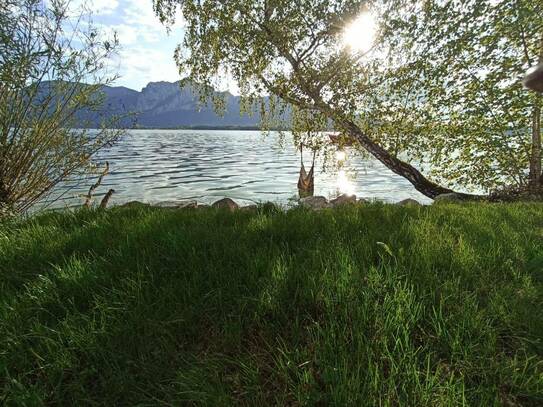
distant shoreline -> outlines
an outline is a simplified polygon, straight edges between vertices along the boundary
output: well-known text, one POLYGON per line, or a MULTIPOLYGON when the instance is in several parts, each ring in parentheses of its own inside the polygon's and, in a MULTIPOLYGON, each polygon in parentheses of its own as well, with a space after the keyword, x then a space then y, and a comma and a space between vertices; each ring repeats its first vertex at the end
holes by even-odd
MULTIPOLYGON (((223 130, 250 131, 263 131, 260 127, 256 126, 194 126, 182 126, 178 127, 132 127, 110 128, 106 129, 113 130, 223 130)), ((272 128, 268 131, 291 131, 291 129, 281 128, 272 128)), ((86 129, 92 129, 94 128, 80 127, 75 127, 73 128, 86 129)), ((100 130, 99 128, 94 130, 100 130)))
MULTIPOLYGON (((254 131, 261 131, 262 129, 257 126, 207 126, 204 125, 200 126, 190 126, 168 127, 137 127, 126 129, 129 130, 231 130, 254 131)), ((290 129, 278 128, 272 128, 271 131, 290 131, 290 129)))

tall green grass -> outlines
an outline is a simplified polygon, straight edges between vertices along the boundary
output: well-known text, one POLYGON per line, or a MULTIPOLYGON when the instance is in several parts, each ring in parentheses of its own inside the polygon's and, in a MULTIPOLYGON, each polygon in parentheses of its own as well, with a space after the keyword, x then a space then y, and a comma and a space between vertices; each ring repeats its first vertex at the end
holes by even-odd
POLYGON ((542 406, 543 398, 543 206, 535 204, 488 205, 484 204, 408 207, 376 204, 317 212, 295 209, 285 213, 268 208, 255 212, 228 212, 210 209, 176 210, 135 206, 104 211, 86 211, 44 214, 27 220, 0 223, 0 404, 28 406, 51 405, 228 406, 232 405, 385 406, 542 406))

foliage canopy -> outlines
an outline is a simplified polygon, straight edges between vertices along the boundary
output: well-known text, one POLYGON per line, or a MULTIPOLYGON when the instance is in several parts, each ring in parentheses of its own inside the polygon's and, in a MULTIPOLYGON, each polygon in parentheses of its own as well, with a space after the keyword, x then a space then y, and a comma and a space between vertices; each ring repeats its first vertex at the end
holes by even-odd
POLYGON ((387 45, 386 59, 388 64, 383 76, 386 80, 374 93, 377 97, 371 107, 371 114, 378 124, 366 130, 377 137, 385 135, 389 146, 403 151, 432 168, 432 175, 441 181, 460 186, 471 186, 488 190, 507 185, 526 186, 532 179, 538 182, 541 175, 541 96, 523 88, 522 80, 529 68, 538 64, 543 59, 543 1, 511 0, 503 1, 487 0, 410 2, 399 0, 386 2, 386 7, 381 8, 382 41, 387 45))
MULTIPOLYGON (((427 1, 283 0, 230 0, 154 0, 155 10, 165 24, 174 24, 175 9, 180 8, 186 25, 185 35, 175 55, 181 71, 197 82, 215 86, 226 73, 234 78, 250 104, 265 93, 275 95, 266 110, 266 118, 277 117, 286 102, 294 107, 294 124, 304 123, 293 130, 320 130, 330 119, 335 129, 357 140, 362 147, 392 170, 408 179, 419 191, 430 197, 452 191, 435 183, 488 190, 507 184, 523 185, 527 183, 528 161, 540 155, 540 140, 533 139, 540 130, 529 131, 537 115, 540 98, 522 88, 522 76, 540 53, 542 22, 541 2, 477 0, 457 2, 432 0, 427 1), (371 12, 379 26, 373 49, 368 52, 353 51, 341 43, 346 28, 363 12, 371 12), (409 163, 415 162, 422 172, 409 163)), ((541 173, 540 164, 533 176, 541 173)))

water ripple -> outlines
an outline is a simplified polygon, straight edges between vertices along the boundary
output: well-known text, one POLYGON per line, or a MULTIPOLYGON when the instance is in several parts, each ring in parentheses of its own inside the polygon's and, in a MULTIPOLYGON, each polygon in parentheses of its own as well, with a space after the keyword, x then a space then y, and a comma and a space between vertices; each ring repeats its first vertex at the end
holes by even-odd
MULTIPOLYGON (((264 138, 260 132, 246 131, 136 130, 129 132, 118 144, 100 154, 99 161, 110 161, 111 172, 105 179, 101 189, 113 188, 117 191, 113 198, 113 203, 121 203, 135 200, 155 202, 194 199, 207 203, 226 196, 248 203, 257 201, 270 200, 284 203, 297 194, 297 181, 300 158, 292 143, 286 140, 280 148, 278 135, 273 133, 264 138)), ((353 190, 358 196, 393 201, 410 198, 424 202, 429 200, 416 192, 406 180, 394 174, 379 163, 353 156, 348 158, 344 169, 353 190)), ((322 161, 317 161, 315 193, 329 197, 335 196, 340 192, 338 174, 331 172, 321 173, 322 161)), ((73 206, 81 203, 80 195, 85 193, 92 182, 90 179, 87 184, 71 190, 56 206, 73 206)), ((65 184, 64 189, 75 184, 65 184)), ((97 196, 105 192, 97 190, 97 196)), ((305 160, 310 162, 309 154, 305 160)))

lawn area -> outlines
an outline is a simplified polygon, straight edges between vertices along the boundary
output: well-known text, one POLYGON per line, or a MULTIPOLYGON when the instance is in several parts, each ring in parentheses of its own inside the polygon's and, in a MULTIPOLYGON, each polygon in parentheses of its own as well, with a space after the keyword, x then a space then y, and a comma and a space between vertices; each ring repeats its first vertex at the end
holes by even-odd
POLYGON ((101 211, 50 213, 0 224, 0 404, 20 406, 60 405, 217 406, 301 406, 543 406, 543 204, 446 204, 422 208, 373 204, 316 212, 298 208, 285 212, 270 209, 230 212, 212 209, 180 210, 134 206, 101 211))

